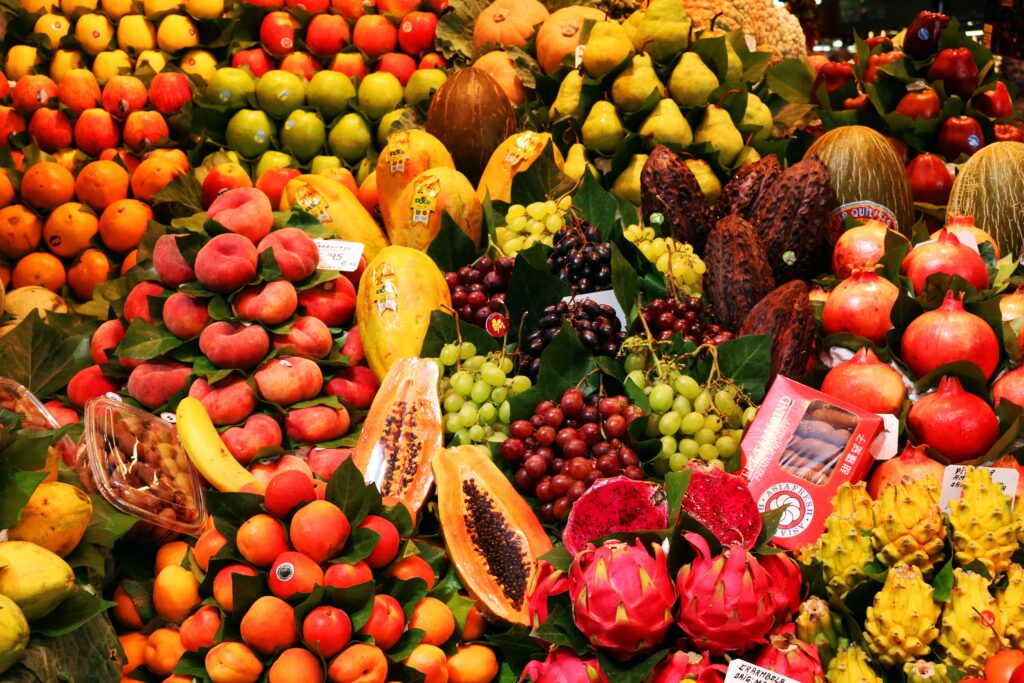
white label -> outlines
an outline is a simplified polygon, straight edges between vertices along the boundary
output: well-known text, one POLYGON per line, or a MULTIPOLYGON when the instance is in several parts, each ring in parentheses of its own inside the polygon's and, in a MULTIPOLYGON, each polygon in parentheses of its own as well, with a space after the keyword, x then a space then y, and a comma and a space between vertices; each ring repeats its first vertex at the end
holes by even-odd
POLYGON ((313 239, 319 250, 319 261, 317 265, 317 270, 335 270, 343 272, 353 272, 357 270, 364 248, 362 243, 341 240, 313 239))
POLYGON ((750 663, 741 659, 733 659, 729 664, 725 678, 725 683, 798 683, 793 679, 750 663))
POLYGON ((757 47, 757 43, 755 37, 749 34, 744 34, 744 39, 747 47, 750 52, 756 51, 757 47))
POLYGON ((585 48, 585 45, 579 45, 575 48, 574 55, 574 68, 578 69, 581 65, 585 48))
POLYGON ((578 302, 585 300, 592 300, 599 304, 604 304, 612 307, 624 330, 627 325, 626 316, 617 299, 613 290, 603 290, 603 291, 564 297, 562 301, 567 303, 578 302))
POLYGON ((175 413, 171 412, 164 412, 160 414, 160 418, 169 424, 174 425, 176 424, 176 417, 175 413))
POLYGON ((120 403, 123 402, 123 398, 115 392, 108 392, 104 394, 104 397, 109 399, 120 403))
POLYGON ((877 436, 873 445, 872 450, 875 460, 879 461, 883 461, 891 459, 896 456, 898 449, 899 419, 894 414, 878 414, 883 422, 883 432, 877 436))
MULTIPOLYGON (((945 469, 940 497, 940 506, 943 512, 950 513, 950 501, 960 499, 962 492, 962 483, 967 470, 967 466, 961 465, 949 465, 945 469)), ((1001 485, 1004 494, 1008 495, 1011 500, 1011 509, 1013 504, 1019 477, 1019 472, 1014 468, 999 468, 985 467, 992 475, 993 481, 1001 485)))
POLYGON ((283 366, 284 367, 292 367, 292 363, 291 362, 287 360, 282 359, 278 361, 279 365, 283 366))

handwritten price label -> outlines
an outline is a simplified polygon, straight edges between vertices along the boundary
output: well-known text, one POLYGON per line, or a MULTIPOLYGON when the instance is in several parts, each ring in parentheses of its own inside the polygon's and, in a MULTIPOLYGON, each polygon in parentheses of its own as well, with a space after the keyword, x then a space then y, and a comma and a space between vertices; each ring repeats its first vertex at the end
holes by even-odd
POLYGON ((313 239, 319 251, 319 261, 317 265, 317 270, 334 270, 344 272, 353 272, 357 270, 364 248, 362 243, 341 240, 313 239))

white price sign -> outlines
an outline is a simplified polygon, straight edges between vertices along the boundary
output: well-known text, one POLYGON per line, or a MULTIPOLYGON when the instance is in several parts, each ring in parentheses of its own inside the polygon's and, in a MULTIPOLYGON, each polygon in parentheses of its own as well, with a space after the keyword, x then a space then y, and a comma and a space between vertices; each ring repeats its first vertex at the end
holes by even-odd
POLYGON ((335 270, 343 272, 353 272, 357 270, 365 246, 361 243, 340 240, 324 239, 313 239, 319 251, 319 261, 317 265, 317 270, 335 270))
POLYGON ((740 659, 733 659, 729 664, 725 678, 725 683, 799 683, 793 679, 740 659))
MULTIPOLYGON (((950 512, 950 501, 961 499, 963 480, 967 470, 967 466, 959 465, 950 465, 945 468, 940 496, 940 508, 946 513, 950 512)), ((996 468, 988 467, 986 468, 992 475, 993 481, 1001 486, 1004 494, 1010 497, 1012 507, 1020 473, 1014 468, 996 468)))

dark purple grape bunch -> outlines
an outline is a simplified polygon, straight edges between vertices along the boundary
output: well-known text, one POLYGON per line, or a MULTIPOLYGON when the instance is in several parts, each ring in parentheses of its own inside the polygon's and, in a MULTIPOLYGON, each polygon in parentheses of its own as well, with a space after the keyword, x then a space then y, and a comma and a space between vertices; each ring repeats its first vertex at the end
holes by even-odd
POLYGON ((550 271, 571 286, 574 293, 582 294, 611 289, 611 243, 601 242, 597 229, 571 214, 567 214, 566 218, 567 226, 555 234, 553 239, 554 249, 547 261, 550 271))
POLYGON ((690 297, 682 300, 659 298, 653 299, 643 311, 642 315, 647 327, 657 340, 665 340, 677 333, 681 334, 684 340, 696 345, 707 344, 717 345, 723 342, 734 338, 734 334, 718 325, 710 322, 705 314, 703 302, 697 297, 690 297))
POLYGON ((531 332, 523 339, 519 351, 519 374, 524 374, 536 381, 540 367, 540 355, 561 329, 563 320, 568 320, 575 330, 584 346, 594 355, 615 356, 627 336, 613 307, 587 299, 571 302, 563 302, 542 309, 539 328, 531 332))
POLYGON ((446 273, 445 278, 451 292, 452 306, 459 318, 470 323, 483 327, 488 317, 494 312, 504 312, 505 297, 514 264, 513 258, 501 256, 496 261, 484 256, 472 265, 464 266, 453 272, 446 273))

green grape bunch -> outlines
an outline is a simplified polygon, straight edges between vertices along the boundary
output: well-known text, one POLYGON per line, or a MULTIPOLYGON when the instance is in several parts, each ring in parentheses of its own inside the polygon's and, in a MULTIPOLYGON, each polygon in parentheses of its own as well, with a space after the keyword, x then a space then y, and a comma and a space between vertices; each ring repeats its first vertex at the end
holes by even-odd
POLYGON ((560 199, 534 202, 528 205, 514 204, 509 207, 506 213, 506 225, 496 228, 497 247, 506 256, 513 257, 520 251, 526 250, 538 243, 553 247, 553 236, 564 227, 564 215, 571 209, 572 197, 567 195, 560 199))
POLYGON ((667 278, 671 278, 673 285, 688 296, 699 297, 702 292, 703 276, 706 271, 706 265, 694 251, 691 245, 678 241, 671 237, 659 237, 653 227, 644 227, 634 224, 625 228, 623 233, 627 240, 634 244, 647 260, 654 265, 659 272, 667 278))

